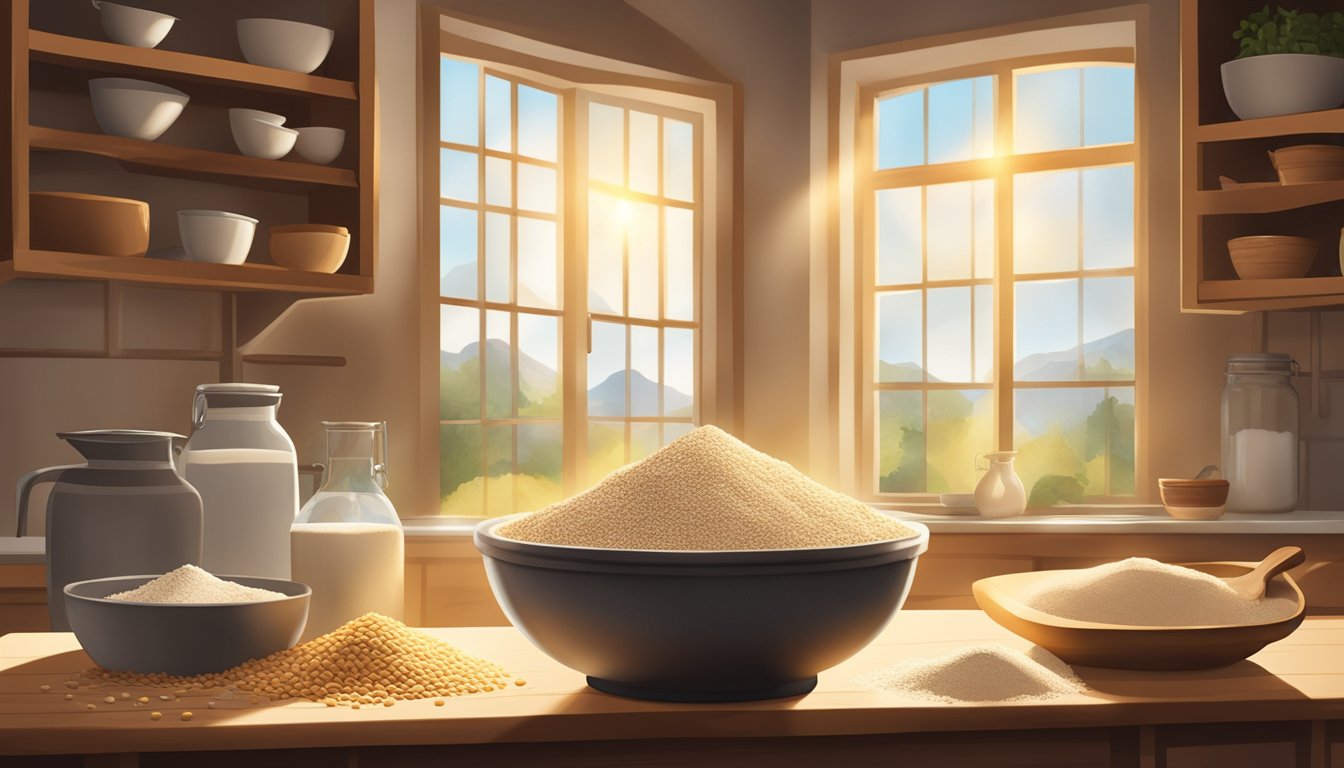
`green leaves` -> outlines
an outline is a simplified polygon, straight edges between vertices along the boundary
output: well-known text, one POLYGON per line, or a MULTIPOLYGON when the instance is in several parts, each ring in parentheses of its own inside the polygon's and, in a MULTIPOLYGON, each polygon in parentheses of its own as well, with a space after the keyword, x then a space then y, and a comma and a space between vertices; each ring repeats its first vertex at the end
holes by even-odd
POLYGON ((1232 36, 1239 44, 1238 58, 1277 53, 1321 54, 1344 57, 1344 12, 1335 11, 1322 14, 1277 8, 1273 14, 1267 4, 1262 10, 1252 13, 1240 22, 1232 36))

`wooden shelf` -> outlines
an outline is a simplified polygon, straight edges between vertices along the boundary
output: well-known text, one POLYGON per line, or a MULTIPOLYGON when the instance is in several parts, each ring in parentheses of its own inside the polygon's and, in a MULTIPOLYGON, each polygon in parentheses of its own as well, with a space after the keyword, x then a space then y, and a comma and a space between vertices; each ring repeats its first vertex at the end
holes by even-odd
POLYGON ((17 251, 12 260, 0 262, 0 282, 21 278, 87 279, 168 285, 183 288, 235 291, 259 291, 319 295, 352 295, 372 292, 372 279, 357 275, 308 273, 262 264, 226 265, 143 258, 113 257, 50 251, 17 251))
POLYGON ((1230 141, 1272 137, 1296 134, 1327 133, 1344 133, 1344 108, 1314 112, 1294 114, 1200 125, 1195 130, 1195 141, 1200 142, 1230 141))
POLYGON ((319 186, 358 188, 358 180, 354 172, 346 169, 308 163, 265 159, 102 134, 94 134, 30 125, 28 129, 30 147, 37 149, 80 152, 113 158, 128 164, 186 178, 237 183, 241 181, 248 185, 304 191, 319 186))
POLYGON ((1202 190, 1195 193, 1194 199, 1197 215, 1206 215, 1270 213, 1336 201, 1344 197, 1344 180, 1286 185, 1276 184, 1221 190, 1202 190))
POLYGON ((1340 295, 1344 293, 1344 277, 1337 276, 1290 279, 1228 280, 1207 280, 1199 283, 1199 301, 1219 302, 1288 299, 1300 299, 1316 297, 1329 297, 1332 303, 1338 301, 1340 295))
POLYGON ((29 29, 28 38, 32 59, 77 68, 81 70, 115 75, 156 73, 176 80, 225 84, 252 90, 322 96, 356 101, 358 94, 356 83, 250 64, 243 62, 159 49, 145 49, 96 40, 73 37, 29 29))

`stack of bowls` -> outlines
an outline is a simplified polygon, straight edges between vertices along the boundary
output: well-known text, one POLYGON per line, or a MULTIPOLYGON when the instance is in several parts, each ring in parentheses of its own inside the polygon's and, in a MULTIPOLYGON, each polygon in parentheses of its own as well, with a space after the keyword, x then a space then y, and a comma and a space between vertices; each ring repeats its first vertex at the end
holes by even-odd
POLYGON ((254 238, 257 219, 231 212, 212 210, 180 210, 178 214, 179 232, 187 261, 191 261, 221 264, 241 264, 245 262, 254 238))
POLYGON ((299 131, 284 127, 285 116, 253 109, 231 108, 228 112, 231 132, 240 151, 245 155, 266 159, 277 159, 289 153, 294 146, 299 135, 299 131))

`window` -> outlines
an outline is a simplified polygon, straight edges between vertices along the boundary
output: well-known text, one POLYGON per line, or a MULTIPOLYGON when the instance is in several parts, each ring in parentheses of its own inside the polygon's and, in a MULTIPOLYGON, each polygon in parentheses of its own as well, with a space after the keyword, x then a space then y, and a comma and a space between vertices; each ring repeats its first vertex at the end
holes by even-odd
POLYGON ((878 84, 861 91, 856 186, 862 246, 861 387, 862 483, 874 498, 969 491, 976 483, 976 454, 996 450, 1018 450, 1016 466, 1034 506, 1134 497, 1136 400, 1134 104, 1132 51, 1107 50, 992 63, 909 81, 878 84))
POLYGON ((439 424, 441 514, 460 516, 490 516, 536 509, 573 493, 688 431, 698 421, 703 182, 703 115, 691 111, 580 88, 550 76, 443 53, 439 60, 438 178, 439 424))

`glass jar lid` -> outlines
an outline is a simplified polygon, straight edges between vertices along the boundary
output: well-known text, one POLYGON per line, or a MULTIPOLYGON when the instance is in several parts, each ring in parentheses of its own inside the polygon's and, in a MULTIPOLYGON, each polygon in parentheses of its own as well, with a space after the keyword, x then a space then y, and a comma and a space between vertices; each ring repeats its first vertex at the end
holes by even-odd
POLYGON ((1296 364, 1288 353, 1239 353, 1227 356, 1226 374, 1270 374, 1291 375, 1295 374, 1296 364))

